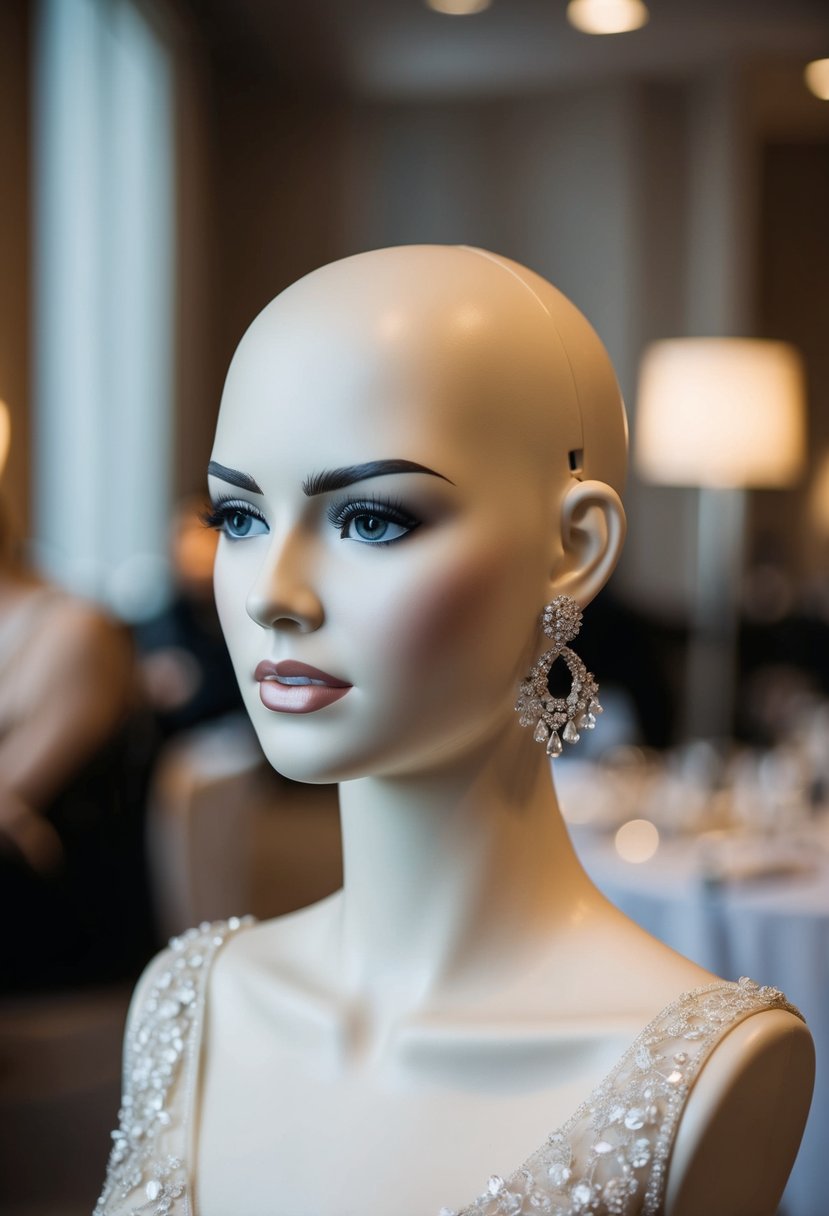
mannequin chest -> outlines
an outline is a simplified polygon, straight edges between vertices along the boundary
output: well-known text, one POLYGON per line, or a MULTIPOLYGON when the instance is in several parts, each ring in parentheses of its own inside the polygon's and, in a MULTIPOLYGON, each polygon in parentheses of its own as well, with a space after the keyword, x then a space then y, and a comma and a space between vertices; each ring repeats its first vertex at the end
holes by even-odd
POLYGON ((572 1114, 611 1068, 640 1027, 633 1025, 534 1027, 428 1025, 399 1031, 376 1059, 367 1058, 357 1043, 345 1044, 336 1016, 298 1024, 287 1010, 282 1017, 219 1002, 205 1047, 197 1154, 197 1209, 200 1216, 242 1211, 253 1216, 389 1216, 436 1216, 442 1207, 460 1209, 479 1195, 492 1173, 509 1174, 572 1114))

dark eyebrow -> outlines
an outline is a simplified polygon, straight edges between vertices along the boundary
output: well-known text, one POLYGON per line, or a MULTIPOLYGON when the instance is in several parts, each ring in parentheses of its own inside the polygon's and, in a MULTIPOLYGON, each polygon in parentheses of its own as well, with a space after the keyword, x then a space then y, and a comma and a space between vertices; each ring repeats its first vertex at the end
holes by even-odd
POLYGON ((208 465, 208 474, 253 493, 262 494, 262 490, 253 477, 248 474, 227 467, 217 462, 211 460, 208 465))
POLYGON ((326 470, 311 476, 304 481, 302 488, 305 495, 311 497, 330 491, 341 489, 356 482, 390 474, 413 473, 425 473, 453 483, 443 475, 427 467, 411 461, 399 459, 390 459, 367 462, 363 464, 348 466, 332 470, 326 470))

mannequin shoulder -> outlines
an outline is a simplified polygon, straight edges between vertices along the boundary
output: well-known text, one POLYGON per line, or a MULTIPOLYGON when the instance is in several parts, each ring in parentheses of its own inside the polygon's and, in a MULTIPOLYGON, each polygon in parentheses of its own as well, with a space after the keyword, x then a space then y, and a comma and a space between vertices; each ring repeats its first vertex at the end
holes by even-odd
POLYGON ((171 947, 167 947, 154 956, 146 966, 135 985, 132 995, 127 1015, 125 1034, 125 1044, 129 1042, 131 1034, 147 1009, 148 1000, 155 995, 162 976, 169 970, 174 960, 174 952, 171 947))
POLYGON ((697 1216, 702 1212, 716 1212, 723 1216, 773 1216, 799 1146, 811 1099, 815 1066, 814 1044, 806 1025, 794 1014, 783 1008, 771 1008, 751 1015, 728 1032, 706 1061, 690 1094, 679 1125, 667 1177, 665 1200, 665 1216, 697 1216))
POLYGON ((258 975, 275 979, 279 976, 312 979, 330 976, 332 964, 332 947, 337 941, 335 918, 340 893, 336 892, 322 900, 293 912, 271 919, 252 922, 244 933, 234 934, 218 955, 211 979, 211 992, 220 991, 225 984, 234 984, 244 977, 251 978, 258 975))
POLYGON ((205 922, 175 938, 148 963, 138 980, 133 991, 126 1022, 125 1045, 129 1045, 132 1036, 140 1024, 157 1013, 168 1021, 184 1011, 187 1020, 192 1020, 192 1012, 207 993, 216 961, 237 941, 258 927, 253 918, 245 917, 213 922, 205 922), (165 1007, 159 1012, 161 1003, 165 1007))

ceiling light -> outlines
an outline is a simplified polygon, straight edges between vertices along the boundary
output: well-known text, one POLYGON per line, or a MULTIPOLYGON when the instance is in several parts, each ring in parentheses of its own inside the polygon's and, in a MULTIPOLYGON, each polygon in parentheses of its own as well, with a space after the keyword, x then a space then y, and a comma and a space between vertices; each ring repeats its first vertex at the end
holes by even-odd
POLYGON ((473 15, 482 12, 490 6, 492 0, 426 0, 426 4, 436 12, 446 15, 458 16, 473 15))
POLYGON ((584 33, 602 35, 628 32, 642 27, 649 20, 649 13, 643 0, 570 0, 567 9, 567 18, 574 27, 584 33))
POLYGON ((822 100, 829 100, 829 58, 811 61, 804 70, 804 77, 806 85, 815 96, 822 100))

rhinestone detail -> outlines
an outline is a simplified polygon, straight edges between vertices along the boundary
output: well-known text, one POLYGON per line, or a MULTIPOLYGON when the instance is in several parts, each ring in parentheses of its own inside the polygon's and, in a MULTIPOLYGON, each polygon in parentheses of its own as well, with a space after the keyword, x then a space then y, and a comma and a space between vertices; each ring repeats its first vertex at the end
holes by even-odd
POLYGON ((195 1076, 200 1048, 202 1016, 210 967, 221 946, 236 932, 254 922, 248 917, 213 923, 205 923, 171 940, 168 950, 157 961, 153 981, 129 1028, 124 1056, 124 1089, 118 1127, 112 1134, 113 1141, 105 1184, 92 1216, 172 1216, 189 1212, 187 1165, 183 1157, 187 1086, 181 1083, 188 1073, 195 1076))
POLYGON ((536 662, 526 679, 522 681, 515 706, 521 727, 534 727, 534 740, 546 744, 547 754, 554 759, 562 753, 562 739, 569 744, 578 743, 581 728, 592 730, 602 709, 598 701, 598 684, 581 659, 566 643, 575 638, 580 629, 583 614, 576 601, 567 596, 559 596, 545 607, 541 620, 541 630, 554 644, 536 662), (554 697, 549 692, 548 679, 551 666, 560 657, 569 669, 572 682, 568 697, 554 697))
MULTIPOLYGON (((736 983, 717 982, 682 995, 658 1015, 641 1033, 608 1076, 565 1124, 510 1176, 491 1175, 481 1196, 463 1210, 441 1208, 439 1216, 654 1216, 662 1203, 668 1159, 684 1104, 697 1073, 722 1037, 743 1019, 766 1008, 783 1008, 803 1018, 779 990, 742 978, 736 983)), ((124 1094, 103 1190, 92 1216, 195 1216, 185 1151, 189 1135, 187 1101, 193 1098, 199 1061, 204 1004, 210 968, 219 950, 235 932, 255 922, 248 917, 204 924, 171 941, 169 950, 159 958, 150 988, 130 1026, 125 1051, 124 1094)))
POLYGON ((485 1191, 471 1204, 450 1216, 598 1216, 655 1216, 661 1209, 669 1155, 687 1096, 699 1070, 725 1033, 749 1015, 773 1007, 783 1008, 803 1018, 778 989, 760 986, 743 976, 737 983, 718 982, 683 994, 645 1028, 612 1071, 574 1115, 509 1177, 492 1176, 485 1191))

